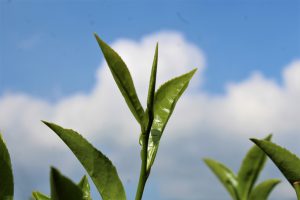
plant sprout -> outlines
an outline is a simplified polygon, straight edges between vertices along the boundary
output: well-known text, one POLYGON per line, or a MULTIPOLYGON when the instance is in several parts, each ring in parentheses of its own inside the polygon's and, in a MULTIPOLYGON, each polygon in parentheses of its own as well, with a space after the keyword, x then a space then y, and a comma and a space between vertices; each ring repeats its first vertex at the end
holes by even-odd
MULTIPOLYGON (((168 121, 170 118, 179 99, 188 86, 191 79, 195 73, 196 69, 168 81, 162 85, 156 90, 156 79, 158 60, 158 44, 156 45, 149 83, 147 102, 145 110, 140 102, 130 73, 126 65, 119 55, 108 45, 95 34, 96 39, 107 63, 112 75, 132 114, 140 126, 140 131, 139 142, 141 146, 141 161, 140 174, 136 192, 135 200, 141 200, 143 195, 144 189, 154 163, 158 150, 160 141, 168 121)), ((266 162, 267 156, 271 159, 294 188, 296 192, 298 200, 300 200, 300 159, 289 151, 269 141, 273 135, 269 135, 262 140, 254 139, 250 139, 256 144, 249 150, 242 163, 237 175, 223 164, 210 158, 205 158, 204 161, 211 170, 217 177, 229 193, 233 200, 266 200, 273 189, 280 181, 277 179, 271 179, 264 181, 257 185, 255 184, 266 162)), ((116 168, 108 158, 81 135, 72 129, 67 129, 53 123, 41 121, 47 126, 65 143, 77 158, 84 168, 90 177, 103 200, 126 200, 126 194, 116 168)), ((90 187, 87 176, 83 176, 79 183, 76 183, 60 173, 56 168, 51 167, 50 176, 50 195, 48 196, 35 190, 32 194, 32 199, 39 200, 92 200, 90 192, 90 187)), ((14 192, 14 185, 12 167, 9 152, 3 139, 0 133, 0 200, 13 200, 14 192)))
POLYGON ((77 185, 68 178, 61 174, 57 169, 52 167, 51 169, 50 176, 51 194, 51 198, 39 192, 33 192, 33 197, 37 200, 65 200, 69 199, 76 200, 91 200, 90 191, 90 186, 88 182, 87 176, 83 176, 81 180, 77 185))
MULTIPOLYGON (((141 200, 143 192, 157 153, 161 137, 178 100, 187 87, 196 70, 195 69, 178 77, 172 79, 165 83, 155 92, 158 57, 158 44, 156 47, 152 67, 149 85, 147 103, 146 109, 143 108, 136 93, 135 87, 129 71, 126 65, 119 55, 109 46, 104 42, 95 34, 96 39, 104 56, 115 81, 127 104, 132 114, 139 124, 141 132, 139 142, 141 145, 141 162, 140 175, 135 200, 141 200)), ((53 123, 44 121, 42 122, 55 132, 71 150, 84 167, 94 183, 103 200, 126 200, 125 190, 115 167, 109 159, 100 151, 94 147, 78 133, 70 129, 63 128, 53 123)), ((51 191, 51 198, 53 196, 51 191)), ((52 170, 54 174, 56 172, 52 170)))
MULTIPOLYGON (((229 193, 233 200, 266 200, 269 194, 272 190, 280 181, 276 179, 270 179, 263 182, 254 187, 254 185, 259 175, 263 168, 266 161, 266 156, 262 150, 255 146, 253 146, 248 152, 243 161, 239 170, 238 174, 236 175, 228 168, 223 164, 212 159, 206 158, 204 160, 205 163, 218 178, 221 183, 222 183, 229 193)), ((271 140, 272 135, 268 135, 264 141, 268 141, 271 140)))

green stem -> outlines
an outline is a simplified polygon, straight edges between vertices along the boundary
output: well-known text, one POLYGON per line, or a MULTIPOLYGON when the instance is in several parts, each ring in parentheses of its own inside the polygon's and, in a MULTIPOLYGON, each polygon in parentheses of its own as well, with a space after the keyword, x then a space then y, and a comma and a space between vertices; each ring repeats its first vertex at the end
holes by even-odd
POLYGON ((148 91, 147 106, 145 117, 149 117, 142 120, 147 122, 147 126, 145 130, 143 126, 142 127, 142 140, 141 161, 142 159, 141 165, 139 181, 137 190, 135 200, 141 200, 146 182, 150 173, 151 167, 147 170, 148 144, 149 139, 152 125, 154 117, 154 110, 153 112, 154 100, 155 93, 156 77, 157 69, 158 43, 156 46, 154 58, 151 73, 149 87, 148 91))
POLYGON ((140 174, 138 186, 136 194, 135 200, 141 200, 142 198, 143 193, 144 189, 147 179, 148 175, 147 174, 146 167, 147 169, 147 146, 145 144, 149 142, 147 142, 143 140, 143 147, 141 151, 142 163, 141 162, 140 174))
POLYGON ((300 200, 300 182, 298 181, 296 182, 295 183, 294 181, 293 186, 296 192, 297 198, 299 200, 300 200))
POLYGON ((141 158, 142 162, 141 163, 140 174, 138 186, 136 194, 135 200, 141 200, 146 182, 148 178, 150 171, 151 170, 147 171, 147 165, 148 147, 148 142, 151 129, 153 120, 153 114, 149 114, 149 122, 146 130, 142 135, 142 143, 141 158))
POLYGON ((235 196, 236 200, 241 200, 239 194, 237 190, 234 186, 233 187, 232 185, 235 196))

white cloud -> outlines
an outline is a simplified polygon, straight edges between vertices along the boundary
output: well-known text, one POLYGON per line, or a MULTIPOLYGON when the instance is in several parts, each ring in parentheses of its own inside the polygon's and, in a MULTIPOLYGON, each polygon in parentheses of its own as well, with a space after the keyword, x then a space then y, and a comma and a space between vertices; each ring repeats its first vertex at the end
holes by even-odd
MULTIPOLYGON (((145 105, 145 101, 150 71, 156 42, 159 41, 159 57, 158 84, 186 72, 194 67, 198 67, 198 72, 192 81, 191 86, 179 102, 171 119, 161 142, 160 149, 150 180, 157 184, 162 195, 162 199, 183 199, 189 195, 190 199, 198 199, 218 198, 217 193, 222 195, 223 189, 217 187, 216 192, 206 183, 217 183, 200 160, 205 156, 211 156, 222 161, 226 161, 237 168, 245 152, 252 144, 246 138, 263 136, 270 132, 275 132, 275 140, 291 146, 295 150, 293 139, 298 138, 300 113, 300 61, 295 61, 284 68, 282 85, 265 77, 259 72, 255 72, 247 79, 241 82, 227 84, 225 95, 215 96, 200 90, 201 81, 205 63, 204 55, 200 49, 185 39, 181 34, 174 32, 160 32, 143 37, 140 41, 121 39, 113 43, 112 47, 120 54, 131 71, 141 103, 145 105)), ((44 182, 48 177, 48 168, 50 164, 57 166, 72 175, 80 169, 79 164, 62 142, 41 123, 39 119, 45 119, 76 130, 81 133, 113 160, 120 172, 122 179, 133 181, 128 187, 136 183, 139 161, 139 148, 138 143, 139 129, 115 84, 107 66, 104 62, 99 67, 97 81, 91 93, 87 94, 78 93, 62 99, 54 104, 24 94, 10 93, 0 96, 0 127, 10 148, 17 174, 28 173, 28 176, 36 177, 35 173, 43 174, 42 178, 34 180, 32 185, 44 182)), ((270 166, 271 172, 270 176, 280 173, 270 166)), ((17 178, 17 190, 21 187, 22 180, 17 178)), ((288 197, 281 193, 281 197, 288 197)), ((49 184, 43 184, 43 188, 49 184)))

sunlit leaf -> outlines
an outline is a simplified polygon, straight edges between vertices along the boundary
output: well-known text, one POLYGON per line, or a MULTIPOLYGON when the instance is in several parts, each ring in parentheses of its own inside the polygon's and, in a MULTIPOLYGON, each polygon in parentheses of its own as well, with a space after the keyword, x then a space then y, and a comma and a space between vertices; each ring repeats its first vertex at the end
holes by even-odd
POLYGON ((0 135, 0 199, 7 200, 12 200, 13 198, 14 188, 13 175, 10 157, 8 150, 4 141, 1 134, 0 135))
POLYGON ((205 158, 204 161, 206 164, 217 177, 220 181, 225 187, 233 199, 238 200, 239 198, 237 192, 237 186, 238 184, 237 179, 233 172, 231 170, 221 163, 214 160, 213 159, 205 158))
POLYGON ((32 194, 35 200, 51 200, 50 197, 47 196, 39 192, 33 192, 32 194))
POLYGON ((75 200, 83 200, 83 193, 79 187, 69 179, 61 174, 58 170, 52 167, 51 170, 50 176, 51 190, 51 200, 68 200, 66 199, 75 200))
POLYGON ((103 200, 125 200, 126 198, 125 192, 122 184, 117 173, 116 169, 112 163, 107 157, 94 147, 85 139, 78 133, 70 129, 65 129, 55 124, 43 121, 43 122, 59 136, 71 150, 84 167, 90 176, 97 188, 103 200))
POLYGON ((300 159, 295 155, 286 149, 274 143, 268 141, 255 139, 251 139, 252 141, 262 149, 275 164, 290 183, 292 185, 296 182, 300 181, 300 159))
POLYGON ((154 118, 151 130, 148 147, 148 153, 147 170, 150 169, 155 159, 159 144, 160 139, 167 123, 173 111, 178 100, 187 87, 191 79, 196 71, 195 69, 185 74, 170 80, 164 84, 159 88, 155 94, 154 101, 154 118))
POLYGON ((127 104, 137 121, 142 125, 142 121, 144 116, 144 111, 138 98, 131 75, 126 65, 119 55, 108 45, 103 41, 101 40, 97 34, 95 34, 96 39, 101 49, 115 81, 123 96, 124 97, 127 104))
POLYGON ((250 200, 267 200, 269 195, 275 186, 279 183, 280 183, 280 180, 276 179, 271 179, 264 181, 256 186, 254 188, 251 192, 249 199, 250 200))
MULTIPOLYGON (((260 173, 263 168, 266 161, 267 156, 266 155, 260 148, 255 145, 248 151, 248 152, 243 161, 237 176, 238 182, 238 190, 241 198, 243 199, 247 199, 260 173)), ((270 141, 272 136, 270 133, 265 139, 265 140, 270 141)))
POLYGON ((173 79, 172 79, 165 83, 161 86, 160 87, 155 94, 154 105, 154 120, 152 128, 161 131, 162 133, 173 111, 178 100, 187 87, 190 81, 197 69, 194 69, 194 70, 173 79))
POLYGON ((81 180, 78 184, 78 185, 81 189, 83 193, 83 199, 86 200, 92 200, 91 196, 90 195, 90 187, 87 176, 83 176, 81 180))

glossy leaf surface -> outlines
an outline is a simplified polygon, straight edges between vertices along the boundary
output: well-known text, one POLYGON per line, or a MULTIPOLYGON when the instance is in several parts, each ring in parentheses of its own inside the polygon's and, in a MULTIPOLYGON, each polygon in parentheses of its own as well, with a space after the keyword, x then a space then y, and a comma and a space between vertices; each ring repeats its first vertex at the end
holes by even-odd
POLYGON ((51 188, 51 200, 65 200, 69 199, 72 200, 83 200, 83 193, 79 187, 69 179, 61 174, 57 169, 53 168, 51 168, 50 180, 51 188))
POLYGON ((50 197, 47 196, 39 192, 33 192, 32 194, 34 199, 37 200, 51 200, 50 197))
POLYGON ((233 199, 238 200, 237 188, 238 182, 237 184, 237 179, 233 172, 231 170, 221 163, 216 161, 215 160, 206 158, 204 161, 206 164, 217 177, 220 181, 225 187, 233 199))
POLYGON ((161 86, 160 87, 155 94, 154 105, 154 120, 152 128, 158 130, 162 133, 173 111, 178 100, 187 87, 190 81, 197 69, 194 69, 194 70, 173 79, 172 79, 165 83, 161 86))
POLYGON ((138 122, 142 125, 142 121, 144 116, 144 111, 138 98, 131 75, 126 65, 119 55, 108 45, 103 41, 95 34, 96 39, 101 49, 115 81, 117 83, 118 87, 122 94, 125 99, 126 102, 132 113, 138 122))
POLYGON ((300 181, 300 160, 297 156, 286 149, 278 145, 268 141, 261 140, 255 139, 251 139, 252 141, 262 149, 275 164, 290 183, 292 186, 294 182, 296 182, 300 181))
POLYGON ((86 200, 92 200, 91 196, 90 195, 90 187, 87 176, 83 176, 81 180, 78 184, 78 185, 81 189, 83 193, 83 199, 86 200))
POLYGON ((269 195, 275 186, 279 183, 280 183, 280 180, 276 179, 272 179, 264 181, 256 186, 255 186, 250 195, 249 200, 267 200, 269 195))
POLYGON ((13 175, 10 157, 8 150, 4 141, 1 134, 0 135, 0 199, 7 200, 12 200, 13 198, 14 188, 13 175))
POLYGON ((164 84, 159 88, 155 94, 154 101, 154 118, 149 139, 148 149, 148 153, 147 168, 149 170, 153 164, 158 148, 160 139, 167 123, 173 111, 178 100, 187 87, 191 79, 196 71, 195 69, 185 74, 170 80, 164 84))
POLYGON ((116 169, 112 163, 107 157, 94 147, 85 139, 78 133, 70 129, 65 129, 57 125, 48 122, 44 122, 47 126, 55 132, 65 143, 71 150, 84 167, 90 176, 97 188, 103 200, 125 200, 126 198, 125 192, 122 184, 117 173, 116 169))
MULTIPOLYGON (((238 190, 241 198, 243 199, 247 199, 249 195, 251 190, 255 183, 260 173, 263 168, 266 161, 267 156, 266 155, 260 148, 255 145, 248 151, 248 152, 243 160, 243 161, 237 176, 238 182, 238 190)), ((272 135, 268 135, 268 136, 264 139, 268 141, 271 139, 272 135)))

